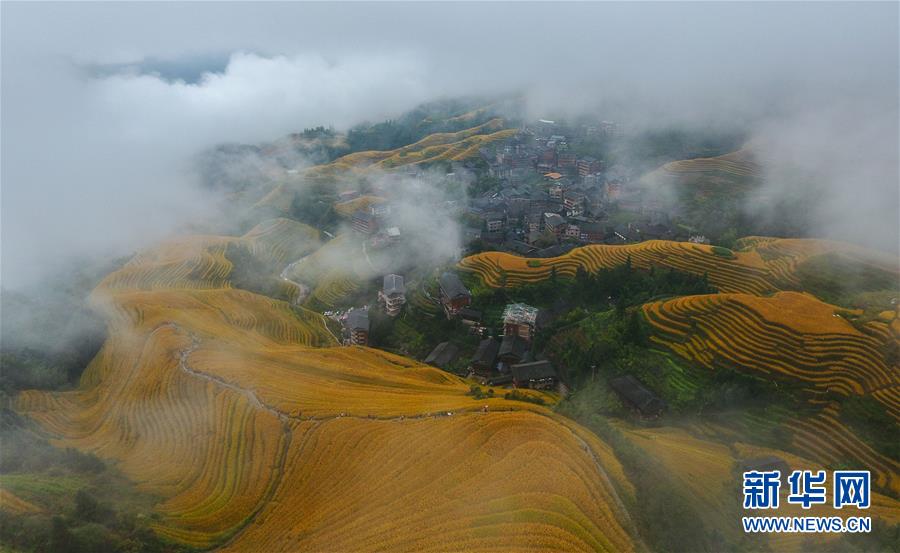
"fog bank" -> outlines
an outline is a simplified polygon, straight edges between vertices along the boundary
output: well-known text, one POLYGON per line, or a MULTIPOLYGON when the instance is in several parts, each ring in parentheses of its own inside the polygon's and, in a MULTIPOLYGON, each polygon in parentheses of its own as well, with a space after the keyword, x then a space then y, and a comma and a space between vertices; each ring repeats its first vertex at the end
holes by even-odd
POLYGON ((823 234, 897 251, 897 176, 898 4, 671 3, 523 4, 505 3, 425 4, 71 3, 2 5, 2 286, 15 288, 63 269, 73 256, 123 254, 218 214, 217 200, 199 187, 190 162, 198 152, 222 142, 258 142, 319 124, 344 129, 362 121, 390 118, 424 101, 442 96, 525 92, 530 116, 592 114, 621 122, 633 131, 677 125, 744 126, 766 150, 772 195, 791 192, 797 171, 818 186, 817 225, 823 234))

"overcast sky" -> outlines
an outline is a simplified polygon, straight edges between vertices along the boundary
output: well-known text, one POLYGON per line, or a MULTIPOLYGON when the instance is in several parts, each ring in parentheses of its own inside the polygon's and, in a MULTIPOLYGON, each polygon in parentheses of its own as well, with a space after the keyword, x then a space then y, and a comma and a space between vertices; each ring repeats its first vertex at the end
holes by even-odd
POLYGON ((191 155, 220 141, 263 141, 318 123, 344 128, 358 122, 389 117, 435 97, 525 90, 536 113, 615 105, 618 111, 604 115, 638 127, 685 121, 755 121, 787 159, 815 164, 825 156, 832 161, 823 179, 840 178, 824 219, 845 208, 895 236, 879 247, 896 248, 897 170, 898 4, 827 3, 729 3, 469 4, 77 3, 46 4, 2 2, 2 285, 13 288, 60 268, 49 261, 82 254, 125 253, 167 234, 178 224, 204 215, 205 202, 185 166, 191 155))

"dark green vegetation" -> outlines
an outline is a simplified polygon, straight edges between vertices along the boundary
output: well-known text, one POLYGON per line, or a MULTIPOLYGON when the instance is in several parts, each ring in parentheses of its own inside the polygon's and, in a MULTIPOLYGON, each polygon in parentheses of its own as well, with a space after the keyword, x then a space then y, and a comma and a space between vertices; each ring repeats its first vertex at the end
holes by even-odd
POLYGON ((335 232, 339 223, 339 218, 332 207, 339 198, 330 187, 319 184, 310 184, 297 190, 291 206, 291 218, 320 230, 335 232))
MULTIPOLYGON (((706 278, 666 269, 637 270, 628 263, 614 269, 602 270, 594 274, 579 272, 575 279, 553 276, 544 281, 508 289, 486 287, 473 275, 461 275, 473 295, 472 308, 483 313, 482 323, 487 329, 486 335, 499 336, 502 332, 502 313, 508 303, 520 302, 541 308, 545 314, 544 322, 535 339, 533 353, 552 352, 551 339, 601 311, 620 322, 615 327, 623 334, 609 337, 610 341, 626 340, 625 344, 643 344, 646 331, 636 312, 625 314, 626 307, 641 304, 651 299, 678 295, 711 293, 715 290, 709 286, 706 278)), ((423 298, 422 293, 413 287, 406 292, 409 302, 399 317, 392 319, 375 310, 370 310, 370 345, 423 359, 439 342, 452 341, 461 347, 461 354, 450 370, 465 368, 480 339, 469 333, 468 327, 458 320, 447 320, 439 306, 423 298)), ((563 379, 576 378, 590 365, 588 358, 568 359, 556 357, 563 379)), ((426 291, 433 297, 439 295, 435 279, 440 270, 424 278, 426 291)), ((602 346, 597 345, 594 352, 600 355, 602 346)))
POLYGON ((132 483, 97 457, 70 449, 56 448, 39 435, 30 424, 8 409, 2 408, 0 412, 0 486, 41 509, 39 513, 14 515, 0 510, 0 545, 18 551, 57 553, 158 553, 187 551, 183 548, 161 541, 149 527, 153 519, 152 509, 155 499, 137 491, 132 483))
POLYGON ((254 255, 248 247, 242 244, 231 242, 226 246, 224 255, 234 266, 228 277, 234 287, 239 288, 278 299, 286 299, 279 276, 280 269, 274 264, 254 255))

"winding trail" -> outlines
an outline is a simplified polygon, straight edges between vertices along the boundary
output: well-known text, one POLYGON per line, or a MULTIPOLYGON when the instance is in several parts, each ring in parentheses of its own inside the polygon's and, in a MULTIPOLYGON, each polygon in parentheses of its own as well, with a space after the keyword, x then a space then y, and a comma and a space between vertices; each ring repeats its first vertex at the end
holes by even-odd
POLYGON ((299 292, 295 298, 290 302, 295 306, 300 306, 310 294, 310 287, 306 285, 291 279, 288 275, 293 271, 296 266, 307 259, 310 256, 308 255, 296 260, 289 264, 281 271, 280 276, 281 279, 297 287, 299 292))

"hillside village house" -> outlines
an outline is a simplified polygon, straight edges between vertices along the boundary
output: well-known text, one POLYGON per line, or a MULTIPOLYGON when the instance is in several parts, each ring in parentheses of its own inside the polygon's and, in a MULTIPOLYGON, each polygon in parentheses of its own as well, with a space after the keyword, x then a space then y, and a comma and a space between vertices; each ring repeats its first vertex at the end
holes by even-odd
POLYGON ((560 200, 563 198, 565 189, 562 182, 555 182, 548 187, 548 194, 551 199, 560 200))
POLYGON ((503 336, 497 356, 501 372, 505 372, 506 368, 514 364, 522 362, 529 352, 529 342, 515 333, 503 336))
POLYGON ((544 213, 544 229, 548 230, 557 236, 559 236, 563 234, 567 225, 565 219, 557 213, 544 213))
POLYGON ((567 216, 579 216, 583 214, 585 201, 586 199, 584 194, 576 191, 564 193, 564 205, 567 216))
POLYGON ((523 218, 523 230, 525 233, 534 232, 538 232, 542 229, 543 217, 543 213, 539 212, 532 212, 526 214, 523 218))
POLYGON ((361 209, 354 212, 352 219, 352 228, 356 231, 365 234, 373 234, 378 228, 376 217, 370 210, 365 210, 361 209))
POLYGON ((451 342, 442 342, 435 347, 429 355, 425 358, 424 362, 427 364, 439 367, 446 370, 450 365, 456 359, 459 352, 459 347, 455 344, 451 342))
POLYGON ((575 153, 565 152, 559 152, 558 157, 557 166, 561 171, 569 169, 574 170, 576 166, 577 160, 575 153))
POLYGON ((584 242, 602 242, 606 236, 606 226, 601 223, 595 222, 585 222, 578 225, 579 233, 579 239, 584 242))
POLYGON ((591 157, 586 157, 581 159, 577 160, 576 164, 578 176, 583 177, 602 171, 602 162, 591 157))
POLYGON ((463 308, 471 305, 471 294, 456 274, 449 272, 445 272, 439 277, 440 300, 448 318, 452 318, 463 308))
POLYGON ((527 341, 531 341, 533 339, 536 327, 539 310, 536 308, 523 303, 516 303, 507 305, 503 313, 504 331, 504 336, 518 336, 527 341))
POLYGON ((344 345, 359 345, 364 346, 368 345, 369 323, 368 310, 359 308, 353 308, 345 315, 344 322, 344 345))
POLYGON ((493 373, 500 345, 494 338, 490 337, 481 341, 470 363, 469 369, 477 375, 485 376, 489 376, 493 373))
POLYGON ((505 216, 499 212, 487 212, 483 216, 485 227, 488 232, 497 232, 502 230, 505 226, 505 216))
POLYGON ((644 386, 633 375, 620 376, 609 381, 609 385, 617 394, 624 403, 643 418, 651 419, 658 418, 662 413, 665 408, 665 403, 652 392, 644 386))
POLYGON ((384 276, 383 281, 383 288, 378 293, 378 297, 383 306, 386 313, 392 317, 396 316, 400 311, 406 300, 405 295, 405 286, 403 277, 395 274, 389 274, 384 276))
POLYGON ((541 360, 524 363, 512 364, 511 371, 514 387, 519 388, 542 389, 551 389, 555 387, 558 381, 557 375, 555 370, 550 362, 546 360, 541 360))

